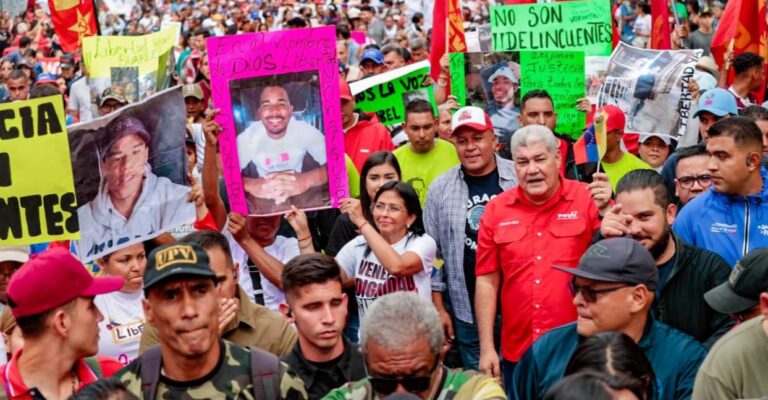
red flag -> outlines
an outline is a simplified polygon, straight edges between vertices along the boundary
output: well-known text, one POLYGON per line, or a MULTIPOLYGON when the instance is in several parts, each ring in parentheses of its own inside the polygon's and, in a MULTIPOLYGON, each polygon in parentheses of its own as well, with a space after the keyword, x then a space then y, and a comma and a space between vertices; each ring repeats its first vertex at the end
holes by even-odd
MULTIPOLYGON (((711 43, 711 52, 718 65, 722 67, 725 53, 732 44, 734 56, 749 51, 768 59, 768 30, 766 24, 766 0, 730 0, 727 4, 711 43)), ((757 93, 756 98, 762 102, 765 93, 757 93)), ((729 78, 729 83, 733 80, 733 74, 729 78)))
POLYGON ((69 52, 75 52, 81 45, 82 37, 92 36, 97 34, 97 25, 93 0, 48 0, 55 32, 64 51, 69 52))
POLYGON ((448 0, 448 36, 449 52, 467 52, 467 47, 464 32, 461 10, 458 3, 458 0, 448 0))
POLYGON ((446 51, 447 35, 447 22, 448 0, 435 0, 433 11, 433 22, 430 52, 431 74, 433 80, 437 81, 440 73, 440 59, 446 51))
POLYGON ((667 0, 651 0, 652 22, 652 26, 650 46, 651 49, 662 50, 667 50, 671 49, 671 35, 669 21, 669 8, 667 0))
MULTIPOLYGON (((433 11, 433 22, 430 53, 431 73, 433 80, 438 81, 440 73, 440 60, 446 52, 465 52, 467 48, 463 28, 463 23, 461 15, 461 10, 457 0, 436 0, 433 11)), ((446 81, 446 94, 450 94, 450 76, 446 81)))

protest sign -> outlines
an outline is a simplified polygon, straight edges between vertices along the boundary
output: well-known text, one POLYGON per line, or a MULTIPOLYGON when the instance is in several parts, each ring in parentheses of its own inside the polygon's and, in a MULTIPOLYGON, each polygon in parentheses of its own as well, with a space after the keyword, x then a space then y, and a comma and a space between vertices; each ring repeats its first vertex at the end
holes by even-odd
POLYGON ((366 112, 375 112, 383 125, 389 126, 404 122, 405 105, 409 102, 416 99, 423 99, 431 102, 436 111, 432 82, 430 78, 430 64, 428 60, 423 61, 350 83, 350 90, 356 98, 356 108, 366 112))
POLYGON ((126 246, 153 238, 176 227, 195 221, 195 204, 188 201, 189 187, 185 142, 186 132, 186 112, 180 85, 152 96, 141 102, 126 106, 103 117, 69 127, 71 158, 76 190, 81 238, 76 244, 80 259, 90 261, 126 246))
POLYGON ((494 127, 494 131, 499 138, 507 142, 512 133, 518 128, 518 122, 519 110, 520 54, 516 52, 485 53, 449 53, 450 62, 451 94, 456 97, 460 106, 477 106, 487 111, 492 120, 494 127))
POLYGON ((480 46, 480 52, 489 52, 493 50, 492 41, 491 24, 483 24, 477 26, 478 38, 480 46))
POLYGON ((527 4, 491 7, 491 20, 492 42, 494 51, 533 51, 568 50, 583 51, 588 55, 610 55, 612 47, 611 0, 586 0, 535 4, 527 4))
POLYGON ((238 213, 256 215, 274 215, 290 211, 292 205, 307 210, 337 207, 340 200, 348 196, 348 189, 340 108, 338 64, 336 57, 335 27, 316 28, 209 38, 207 42, 210 60, 213 101, 222 112, 216 117, 223 129, 220 135, 220 149, 230 208, 238 213))
POLYGON ((605 81, 600 90, 598 98, 598 106, 609 104, 616 105, 624 111, 626 116, 625 131, 634 133, 663 135, 677 140, 686 132, 692 98, 689 85, 702 50, 644 50, 620 43, 612 54, 606 73, 605 81))
POLYGON ((527 52, 520 52, 520 62, 521 74, 520 91, 521 97, 531 90, 538 89, 545 89, 552 98, 557 116, 557 132, 576 138, 580 136, 585 126, 585 113, 578 111, 576 107, 579 99, 584 97, 585 93, 584 80, 585 72, 584 53, 580 51, 568 52, 527 52))
POLYGON ((79 238, 75 195, 65 121, 64 106, 61 95, 24 101, 0 104, 0 246, 13 246, 79 238))
POLYGON ((350 32, 350 38, 356 42, 358 44, 362 46, 366 44, 366 34, 365 32, 357 31, 354 31, 350 32))
POLYGON ((179 25, 174 25, 152 34, 137 36, 93 36, 82 39, 83 59, 89 74, 89 83, 94 101, 98 101, 98 98, 106 88, 113 87, 130 103, 142 100, 167 87, 169 83, 168 77, 172 70, 173 59, 172 54, 178 33, 179 25))

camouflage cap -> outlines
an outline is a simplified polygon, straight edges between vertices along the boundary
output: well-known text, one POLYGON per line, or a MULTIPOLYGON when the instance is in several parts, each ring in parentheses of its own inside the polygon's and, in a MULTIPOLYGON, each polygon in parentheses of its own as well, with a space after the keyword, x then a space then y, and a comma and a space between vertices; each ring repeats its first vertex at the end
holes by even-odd
POLYGON ((109 87, 103 91, 100 97, 99 102, 100 108, 107 100, 112 99, 117 101, 123 104, 127 104, 126 99, 117 91, 113 87, 109 87))
POLYGON ((143 276, 145 290, 149 289, 153 286, 161 282, 170 278, 184 276, 204 277, 211 278, 215 281, 216 277, 209 264, 209 259, 207 254, 200 246, 189 244, 179 244, 175 243, 156 248, 150 253, 147 266, 143 276))

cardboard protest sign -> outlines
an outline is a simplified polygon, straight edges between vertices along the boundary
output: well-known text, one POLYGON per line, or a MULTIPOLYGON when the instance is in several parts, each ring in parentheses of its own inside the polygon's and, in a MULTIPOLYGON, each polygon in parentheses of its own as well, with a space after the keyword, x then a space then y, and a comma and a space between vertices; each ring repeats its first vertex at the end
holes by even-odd
POLYGON ((185 144, 186 130, 186 112, 180 85, 157 94, 139 103, 131 104, 103 117, 69 127, 72 168, 75 181, 81 237, 76 244, 80 258, 87 262, 131 244, 148 240, 174 228, 195 221, 195 205, 187 200, 190 190, 187 175, 187 160, 185 144))
POLYGON ((666 50, 662 51, 639 49, 620 42, 611 57, 606 74, 605 82, 601 87, 598 99, 598 106, 609 104, 617 105, 625 112, 626 118, 625 131, 635 133, 664 135, 677 140, 686 132, 692 98, 689 85, 702 50, 666 50))
POLYGON ((610 55, 612 47, 611 0, 585 0, 534 4, 525 4, 505 6, 493 6, 490 13, 491 20, 492 42, 494 51, 545 51, 570 50, 583 51, 588 55, 610 55))
POLYGON ((412 100, 421 99, 429 101, 437 111, 430 74, 430 63, 426 60, 350 83, 350 90, 356 98, 356 107, 365 112, 375 112, 380 122, 386 127, 404 122, 405 105, 412 100))
POLYGON ((92 98, 95 102, 107 87, 113 87, 130 103, 140 101, 169 86, 169 75, 172 70, 173 50, 178 32, 178 25, 151 34, 139 36, 91 36, 83 39, 83 60, 89 72, 89 83, 92 93, 92 98))
POLYGON ((519 126, 518 118, 519 114, 520 86, 521 71, 519 62, 520 54, 516 52, 504 52, 490 53, 450 53, 451 94, 457 97, 457 102, 462 106, 475 106, 485 109, 491 117, 496 135, 507 143, 512 134, 519 126))
POLYGON ((333 27, 316 28, 209 38, 208 42, 213 102, 222 112, 216 117, 223 129, 220 135, 220 149, 230 208, 238 213, 256 215, 274 215, 290 211, 292 205, 306 210, 336 207, 340 199, 348 196, 340 107, 338 64, 336 57, 335 31, 333 27))
POLYGON ((584 81, 585 71, 585 58, 583 52, 526 52, 520 52, 521 84, 521 97, 531 90, 538 89, 546 89, 552 98, 557 116, 556 132, 576 138, 580 136, 585 126, 585 113, 578 111, 576 107, 579 99, 584 97, 585 93, 584 81))
POLYGON ((68 143, 63 100, 60 95, 24 101, 0 104, 0 246, 24 245, 59 240, 77 239, 79 234, 75 195, 68 143))

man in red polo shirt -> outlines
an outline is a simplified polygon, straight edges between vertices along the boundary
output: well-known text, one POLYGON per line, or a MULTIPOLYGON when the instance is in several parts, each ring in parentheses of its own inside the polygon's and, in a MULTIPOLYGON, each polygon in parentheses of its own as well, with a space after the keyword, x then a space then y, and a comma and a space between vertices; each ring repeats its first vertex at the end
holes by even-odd
POLYGON ((379 151, 391 151, 395 148, 388 130, 379 122, 375 113, 355 112, 355 98, 351 93, 349 86, 346 81, 340 79, 340 95, 341 101, 342 123, 344 133, 345 151, 352 160, 359 174, 363 165, 370 154, 379 151))
POLYGON ((0 380, 7 398, 13 400, 66 399, 86 384, 112 375, 123 367, 119 361, 103 357, 85 358, 97 354, 99 333, 98 322, 104 319, 93 302, 94 296, 119 290, 123 284, 123 277, 92 277, 80 261, 65 249, 53 248, 32 257, 14 274, 7 289, 8 303, 25 340, 24 347, 16 352, 8 363, 0 367, 0 380))
POLYGON ((565 179, 559 172, 561 158, 558 141, 550 129, 542 125, 530 125, 517 130, 511 141, 510 147, 519 186, 502 193, 487 204, 480 223, 476 256, 476 294, 475 303, 481 350, 479 367, 482 372, 494 376, 503 374, 505 387, 509 387, 514 366, 533 341, 550 329, 575 320, 576 313, 568 287, 570 275, 552 268, 553 265, 574 267, 591 243, 594 232, 600 228, 599 212, 609 207, 611 192, 610 184, 605 176, 597 176, 591 185, 565 179), (493 329, 499 298, 501 306, 502 366, 494 346, 493 329))

